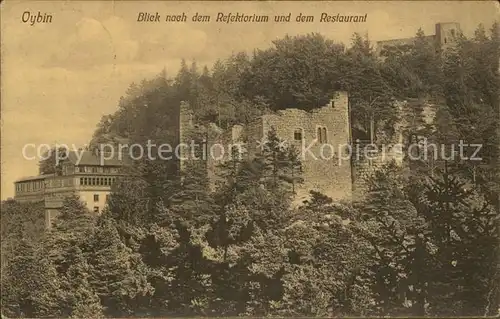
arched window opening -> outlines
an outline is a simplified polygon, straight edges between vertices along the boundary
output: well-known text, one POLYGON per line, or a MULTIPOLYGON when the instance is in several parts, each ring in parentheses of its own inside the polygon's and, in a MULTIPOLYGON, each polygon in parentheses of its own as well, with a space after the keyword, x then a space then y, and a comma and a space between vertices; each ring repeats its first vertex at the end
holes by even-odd
POLYGON ((318 127, 317 130, 317 138, 318 142, 324 144, 322 143, 327 143, 327 132, 326 127, 318 127))

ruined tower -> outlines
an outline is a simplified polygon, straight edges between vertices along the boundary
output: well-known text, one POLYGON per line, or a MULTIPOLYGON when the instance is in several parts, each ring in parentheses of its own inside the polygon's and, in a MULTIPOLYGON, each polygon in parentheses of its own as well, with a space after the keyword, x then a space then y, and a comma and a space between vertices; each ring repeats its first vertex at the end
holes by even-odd
POLYGON ((455 44, 458 37, 461 31, 459 23, 453 22, 446 23, 437 23, 435 26, 435 40, 437 45, 442 49, 446 49, 455 44))
MULTIPOLYGON (((294 108, 289 108, 261 116, 251 123, 244 125, 236 125, 227 130, 223 130, 213 123, 206 125, 197 125, 187 104, 182 103, 180 110, 179 125, 179 142, 188 143, 190 131, 195 130, 204 134, 207 140, 205 145, 207 174, 213 182, 217 179, 217 168, 221 161, 225 160, 231 151, 230 148, 244 142, 246 158, 251 158, 259 154, 259 143, 265 140, 269 131, 274 129, 280 139, 284 141, 287 146, 292 146, 298 151, 301 164, 301 176, 304 182, 296 185, 295 189, 297 202, 301 202, 308 198, 311 190, 320 192, 336 200, 351 200, 352 190, 351 162, 349 155, 351 140, 351 135, 348 96, 347 92, 337 92, 328 104, 309 112, 294 108)), ((187 148, 181 148, 180 155, 187 155, 187 148)), ((185 167, 181 158, 181 169, 185 167)))
POLYGON ((180 102, 179 115, 179 120, 178 135, 175 147, 176 151, 174 151, 175 158, 179 163, 179 168, 182 170, 185 166, 185 161, 181 159, 189 158, 190 151, 186 145, 189 145, 190 134, 194 128, 194 114, 187 102, 180 102))

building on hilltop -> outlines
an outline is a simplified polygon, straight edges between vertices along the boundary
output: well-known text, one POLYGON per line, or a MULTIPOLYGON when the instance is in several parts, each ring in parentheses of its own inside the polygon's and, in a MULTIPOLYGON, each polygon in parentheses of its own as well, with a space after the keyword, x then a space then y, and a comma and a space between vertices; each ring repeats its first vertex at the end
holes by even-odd
POLYGON ((15 183, 15 195, 14 199, 20 202, 32 202, 43 201, 46 209, 45 214, 45 222, 48 229, 62 207, 63 199, 71 195, 77 195, 86 205, 89 210, 96 214, 101 213, 106 204, 107 198, 111 191, 111 187, 118 177, 121 176, 120 169, 123 164, 123 160, 118 156, 112 159, 106 159, 96 152, 84 151, 79 152, 73 151, 68 153, 67 159, 61 161, 59 168, 55 174, 41 175, 19 179, 15 183))
MULTIPOLYGON (((445 23, 437 23, 435 26, 435 34, 433 35, 425 36, 426 41, 427 40, 437 48, 435 49, 441 49, 443 50, 448 48, 456 43, 456 39, 461 32, 459 23, 453 22, 449 22, 445 23)), ((403 45, 412 45, 416 39, 414 36, 409 38, 394 39, 379 41, 377 41, 376 46, 376 51, 379 56, 384 47, 396 46, 403 45)))
MULTIPOLYGON (((351 199, 352 191, 352 183, 351 162, 347 155, 347 149, 351 144, 351 135, 348 94, 344 92, 337 92, 332 100, 326 105, 309 112, 293 108, 289 108, 273 113, 263 115, 254 121, 246 125, 235 125, 227 130, 223 130, 212 123, 203 127, 195 122, 192 112, 187 104, 181 104, 179 134, 181 143, 190 144, 189 137, 192 130, 205 130, 207 138, 206 147, 207 151, 206 164, 210 180, 215 184, 218 164, 226 159, 232 145, 244 145, 247 157, 251 158, 259 153, 259 144, 266 138, 269 131, 274 129, 281 140, 286 141, 286 145, 292 145, 301 153, 300 158, 303 183, 297 184, 296 190, 296 201, 301 202, 307 198, 311 190, 320 192, 336 200, 351 199)), ((181 158, 187 158, 185 153, 181 158)))

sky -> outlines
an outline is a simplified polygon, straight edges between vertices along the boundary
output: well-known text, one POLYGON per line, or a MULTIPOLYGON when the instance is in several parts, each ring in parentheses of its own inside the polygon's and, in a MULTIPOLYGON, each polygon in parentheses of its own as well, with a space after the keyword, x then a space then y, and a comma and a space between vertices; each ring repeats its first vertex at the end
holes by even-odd
MULTIPOLYGON (((170 76, 174 76, 183 58, 189 61, 196 60, 198 64, 211 66, 217 58, 223 59, 236 52, 268 48, 274 40, 284 36, 318 32, 331 39, 348 44, 354 32, 367 34, 372 41, 411 37, 421 27, 426 35, 433 35, 436 22, 459 22, 465 35, 470 36, 480 22, 489 28, 500 15, 498 1, 465 2, 444 2, 440 1, 392 2, 325 2, 237 2, 83 1, 7 1, 1 2, 1 200, 14 196, 13 181, 24 176, 36 175, 38 171, 38 160, 28 159, 22 154, 23 146, 31 144, 37 145, 63 143, 80 147, 88 143, 101 117, 117 110, 118 101, 130 84, 155 75, 165 68, 170 76), (139 12, 166 14, 185 14, 189 17, 197 13, 212 16, 212 21, 207 23, 181 22, 136 22, 139 12), (214 21, 218 12, 270 15, 270 23, 218 23, 214 21), (319 17, 323 11, 333 15, 368 15, 365 23, 319 23, 319 17), (315 16, 315 22, 303 23, 275 23, 272 16, 292 13, 292 18, 300 13, 315 16), (26 11, 35 14, 52 14, 52 23, 23 23, 23 15, 26 11)), ((31 150, 27 155, 36 155, 31 150)))

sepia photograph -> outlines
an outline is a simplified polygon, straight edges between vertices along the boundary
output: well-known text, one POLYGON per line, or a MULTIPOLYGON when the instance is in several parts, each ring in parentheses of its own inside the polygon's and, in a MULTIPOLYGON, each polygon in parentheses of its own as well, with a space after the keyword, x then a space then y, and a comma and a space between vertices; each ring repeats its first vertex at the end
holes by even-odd
POLYGON ((51 1, 5 0, 1 4, 0 138, 1 204, 1 318, 340 317, 500 317, 500 2, 494 1, 51 1))

